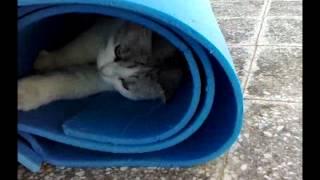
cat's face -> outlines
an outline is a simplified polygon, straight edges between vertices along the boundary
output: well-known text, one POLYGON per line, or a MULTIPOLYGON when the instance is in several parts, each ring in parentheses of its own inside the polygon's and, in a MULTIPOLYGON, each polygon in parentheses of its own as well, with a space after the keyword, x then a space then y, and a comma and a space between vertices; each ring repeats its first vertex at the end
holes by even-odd
POLYGON ((147 62, 150 60, 152 53, 152 35, 151 31, 137 25, 126 23, 123 27, 116 32, 115 35, 110 38, 105 48, 98 54, 97 61, 97 65, 102 78, 110 83, 112 83, 119 92, 123 95, 131 99, 137 99, 137 96, 134 95, 134 92, 130 92, 130 89, 126 85, 126 80, 130 79, 134 79, 137 83, 141 84, 142 79, 138 78, 140 74, 151 70, 152 69, 147 62))
POLYGON ((97 62, 98 68, 101 72, 107 76, 121 76, 126 77, 131 75, 141 69, 141 70, 145 68, 150 57, 152 53, 152 35, 151 31, 140 26, 129 23, 125 23, 108 41, 106 47, 101 50, 98 55, 97 62))
POLYGON ((128 98, 133 100, 156 99, 160 98, 165 102, 172 96, 179 83, 182 76, 181 69, 176 67, 174 68, 169 66, 160 68, 153 65, 159 64, 157 59, 152 57, 152 36, 151 31, 137 25, 130 24, 128 23, 115 34, 108 42, 106 48, 101 51, 98 56, 98 63, 99 72, 104 80, 112 84, 119 93, 128 98))

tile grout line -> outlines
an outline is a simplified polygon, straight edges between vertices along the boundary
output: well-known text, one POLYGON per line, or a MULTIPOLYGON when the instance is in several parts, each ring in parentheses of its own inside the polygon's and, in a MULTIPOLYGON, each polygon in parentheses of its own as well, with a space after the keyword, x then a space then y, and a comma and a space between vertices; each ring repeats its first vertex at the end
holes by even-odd
POLYGON ((247 89, 248 85, 248 81, 249 81, 252 69, 253 63, 255 61, 257 49, 258 48, 258 44, 259 40, 263 27, 267 14, 267 13, 270 8, 271 4, 271 0, 265 0, 266 3, 264 8, 265 8, 262 16, 261 23, 259 28, 257 37, 254 45, 254 49, 253 53, 252 58, 249 65, 248 74, 246 78, 245 79, 244 88, 243 86, 244 92, 242 93, 246 94, 247 89))
MULTIPOLYGON (((259 44, 261 45, 257 45, 257 46, 258 46, 261 47, 268 47, 283 48, 300 48, 304 46, 300 45, 295 45, 291 44, 293 45, 279 44, 259 44)), ((228 44, 229 47, 252 47, 256 46, 256 45, 254 45, 256 44, 249 45, 251 44, 228 44)))
MULTIPOLYGON (((252 68, 253 61, 255 57, 258 44, 259 37, 263 26, 265 17, 267 13, 268 7, 271 0, 264 0, 265 3, 263 12, 261 18, 261 23, 258 32, 256 40, 254 45, 254 49, 251 61, 250 62, 249 68, 248 70, 248 74, 245 81, 243 89, 243 94, 245 94, 246 89, 248 80, 249 78, 250 72, 252 68)), ((225 169, 228 163, 228 159, 230 151, 225 154, 225 158, 224 160, 222 169, 221 176, 220 180, 223 180, 225 175, 225 169)))
MULTIPOLYGON (((246 16, 242 15, 238 16, 220 16, 216 18, 220 19, 245 19, 243 18, 250 19, 260 19, 266 14, 261 14, 263 15, 255 16, 246 16)), ((268 16, 264 16, 269 18, 272 19, 295 19, 299 20, 302 19, 302 15, 292 15, 288 16, 280 15, 266 15, 268 16)), ((268 4, 270 5, 272 3, 268 4)), ((269 7, 271 6, 267 6, 269 7)))
POLYGON ((268 102, 283 103, 288 103, 297 104, 302 103, 302 101, 298 101, 286 100, 288 101, 284 100, 272 100, 268 99, 256 98, 245 97, 244 99, 246 100, 253 101, 263 101, 268 102))
POLYGON ((218 180, 223 180, 224 178, 225 172, 225 168, 228 162, 228 158, 229 152, 223 157, 223 166, 220 171, 222 172, 219 172, 219 176, 221 177, 218 177, 218 180))
MULTIPOLYGON (((216 18, 221 19, 244 19, 242 18, 251 19, 259 19, 263 17, 261 16, 236 16, 238 17, 234 16, 220 16, 216 18)), ((268 15, 268 18, 273 19, 302 19, 302 16, 300 15, 293 15, 289 16, 279 15, 280 16, 276 15, 268 15)))
MULTIPOLYGON (((250 62, 247 76, 245 80, 245 81, 244 85, 243 90, 244 88, 243 93, 244 100, 248 99, 245 96, 248 86, 249 78, 251 77, 253 64, 256 58, 257 54, 258 45, 260 36, 263 28, 264 26, 265 20, 268 12, 271 6, 271 1, 273 0, 265 0, 266 4, 265 3, 265 8, 263 13, 261 22, 259 31, 256 39, 253 53, 252 58, 250 62)), ((243 124, 247 129, 250 134, 252 130, 249 125, 248 123, 247 125, 247 121, 244 121, 243 124)), ((244 130, 243 128, 241 132, 245 131, 244 130)))
MULTIPOLYGON (((254 59, 255 58, 258 44, 259 36, 260 38, 260 33, 261 33, 264 22, 265 17, 267 13, 268 7, 271 0, 265 0, 265 4, 266 3, 264 8, 263 13, 261 17, 261 23, 258 32, 256 40, 254 45, 254 49, 251 61, 250 62, 249 68, 248 70, 248 74, 245 81, 243 89, 243 93, 245 94, 250 73, 251 73, 252 66, 254 59)), ((223 180, 225 175, 225 169, 228 163, 229 153, 230 152, 228 152, 225 157, 223 166, 221 176, 221 180, 223 180)))
POLYGON ((304 47, 300 44, 260 44, 256 46, 263 47, 268 47, 283 48, 295 48, 295 47, 299 48, 304 47))

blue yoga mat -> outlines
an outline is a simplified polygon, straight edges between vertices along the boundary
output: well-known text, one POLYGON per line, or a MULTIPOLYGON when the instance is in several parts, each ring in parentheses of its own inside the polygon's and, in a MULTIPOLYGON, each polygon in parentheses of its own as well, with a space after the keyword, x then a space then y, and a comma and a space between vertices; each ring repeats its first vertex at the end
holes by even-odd
POLYGON ((242 125, 243 111, 243 99, 241 89, 228 48, 217 23, 208 0, 176 0, 172 1, 146 0, 18 0, 18 79, 32 73, 32 65, 39 51, 43 49, 52 50, 69 41, 90 25, 93 19, 101 15, 124 19, 146 27, 159 34, 176 46, 184 55, 189 68, 189 73, 171 102, 165 105, 158 101, 131 101, 114 92, 106 92, 78 100, 58 101, 29 112, 18 112, 18 161, 32 171, 39 171, 42 163, 46 162, 57 166, 78 167, 140 166, 177 167, 185 167, 203 163, 218 157, 228 150, 238 137, 242 125))

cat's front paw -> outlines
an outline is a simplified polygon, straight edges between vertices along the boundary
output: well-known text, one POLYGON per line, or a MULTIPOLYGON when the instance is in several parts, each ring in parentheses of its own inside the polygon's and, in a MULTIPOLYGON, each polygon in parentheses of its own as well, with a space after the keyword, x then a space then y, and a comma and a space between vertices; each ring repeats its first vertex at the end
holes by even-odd
POLYGON ((54 62, 52 58, 51 59, 51 54, 48 52, 44 50, 41 50, 36 60, 35 61, 33 66, 35 70, 40 71, 44 71, 49 70, 53 68, 54 68, 54 62))
POLYGON ((41 87, 39 83, 35 81, 37 80, 36 79, 30 78, 24 78, 26 79, 19 80, 18 83, 18 98, 17 109, 21 111, 28 111, 33 110, 39 107, 47 102, 47 98, 41 92, 41 87))

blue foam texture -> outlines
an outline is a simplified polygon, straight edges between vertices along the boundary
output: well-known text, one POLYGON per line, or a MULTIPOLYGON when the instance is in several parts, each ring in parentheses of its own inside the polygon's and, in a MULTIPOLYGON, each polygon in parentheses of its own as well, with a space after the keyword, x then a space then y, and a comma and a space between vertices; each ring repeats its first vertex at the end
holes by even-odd
POLYGON ((66 100, 54 102, 29 112, 18 112, 18 132, 20 136, 18 140, 18 149, 19 162, 33 171, 38 171, 42 161, 60 166, 79 167, 137 166, 186 167, 203 163, 218 157, 227 151, 236 140, 242 127, 243 111, 243 100, 241 88, 228 48, 211 9, 209 0, 178 0, 172 1, 142 0, 18 0, 18 79, 32 73, 32 64, 39 50, 44 49, 50 50, 56 48, 69 41, 88 26, 97 15, 110 16, 127 20, 146 27, 159 34, 176 46, 184 55, 189 68, 189 75, 179 89, 171 102, 165 105, 157 101, 142 101, 136 102, 125 99, 116 92, 107 92, 76 100, 66 100))
POLYGON ((42 158, 37 153, 32 150, 26 141, 21 138, 18 138, 17 148, 18 147, 17 153, 17 158, 19 163, 25 166, 30 170, 33 172, 37 172, 40 170, 42 162, 42 158))

